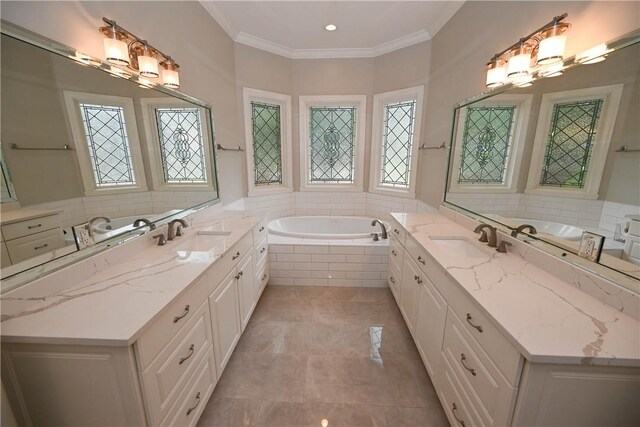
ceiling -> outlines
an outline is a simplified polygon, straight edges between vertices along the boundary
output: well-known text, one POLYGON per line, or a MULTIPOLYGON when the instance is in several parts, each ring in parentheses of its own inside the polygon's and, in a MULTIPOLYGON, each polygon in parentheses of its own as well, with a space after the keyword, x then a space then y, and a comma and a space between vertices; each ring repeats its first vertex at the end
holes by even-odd
POLYGON ((291 58, 339 58, 372 57, 428 40, 435 35, 462 5, 464 1, 264 1, 201 1, 202 5, 236 42, 291 58), (337 25, 337 30, 331 32, 324 30, 327 24, 337 25))

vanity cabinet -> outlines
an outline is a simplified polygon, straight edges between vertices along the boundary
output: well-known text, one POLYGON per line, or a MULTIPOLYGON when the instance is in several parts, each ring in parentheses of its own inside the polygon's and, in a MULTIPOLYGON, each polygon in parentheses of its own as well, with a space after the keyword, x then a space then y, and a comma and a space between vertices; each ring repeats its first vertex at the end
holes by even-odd
POLYGON ((213 329, 214 346, 216 362, 216 367, 219 379, 241 335, 240 310, 237 274, 234 268, 222 281, 209 299, 213 329))
POLYGON ((429 278, 425 275, 423 279, 423 283, 418 288, 416 299, 418 307, 416 325, 413 336, 418 350, 432 381, 436 382, 439 369, 441 354, 441 347, 447 314, 447 303, 437 290, 429 278))
POLYGON ((410 257, 406 257, 403 265, 400 295, 400 310, 411 333, 414 334, 417 315, 417 301, 418 291, 423 282, 422 273, 410 257))
POLYGON ((26 209, 21 216, 21 210, 7 212, 8 219, 4 219, 1 225, 3 244, 6 248, 6 260, 4 250, 2 266, 12 265, 65 246, 63 234, 60 225, 58 212, 43 212, 35 213, 26 209))

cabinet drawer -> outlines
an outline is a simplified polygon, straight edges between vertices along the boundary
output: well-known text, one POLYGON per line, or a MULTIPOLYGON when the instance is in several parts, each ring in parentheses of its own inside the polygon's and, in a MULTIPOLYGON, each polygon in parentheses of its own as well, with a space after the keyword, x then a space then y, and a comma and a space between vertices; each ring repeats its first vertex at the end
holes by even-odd
POLYGON ((401 269, 394 265, 395 264, 390 263, 388 272, 387 276, 388 284, 396 300, 397 304, 400 304, 400 296, 401 284, 402 276, 401 269))
POLYGON ((458 382, 447 359, 442 354, 442 361, 438 383, 439 386, 437 392, 443 407, 451 425, 455 427, 470 427, 482 425, 479 418, 468 399, 468 397, 458 382))
POLYGON ((448 299, 449 291, 450 287, 457 286, 448 276, 447 278, 445 271, 436 262, 429 253, 410 236, 408 236, 405 245, 407 253, 404 257, 409 256, 415 261, 418 266, 427 276, 445 299, 448 299))
POLYGON ((5 225, 1 226, 3 238, 6 240, 10 240, 60 227, 59 216, 56 214, 5 225))
POLYGON ((504 376, 471 336, 460 319, 451 311, 447 317, 443 352, 459 381, 464 387, 477 412, 486 425, 501 426, 509 424, 518 388, 513 388, 504 376))
POLYGON ((165 417, 169 409, 183 388, 188 377, 192 373, 194 364, 204 357, 211 357, 213 352, 208 304, 204 303, 200 307, 191 320, 186 324, 184 333, 178 334, 152 363, 142 375, 143 390, 152 420, 152 424, 156 424, 165 417))
POLYGON ((394 264, 398 271, 402 271, 401 270, 403 263, 404 249, 397 239, 393 235, 390 239, 389 252, 389 268, 391 269, 394 264))
POLYGON ((256 264, 260 264, 265 260, 268 255, 268 245, 267 241, 266 236, 262 240, 255 245, 255 256, 256 264))
POLYGON ((459 318, 465 330, 478 342, 480 346, 503 374, 512 386, 517 386, 522 364, 522 357, 515 347, 511 344, 471 300, 459 286, 452 286, 448 300, 449 306, 459 318))
POLYGON ((203 410, 206 405, 216 383, 216 377, 214 365, 212 358, 205 358, 203 362, 195 369, 192 377, 189 382, 192 386, 186 389, 186 393, 181 396, 175 409, 165 420, 161 425, 180 426, 195 426, 203 410))
POLYGON ((60 228, 45 231, 5 242, 10 257, 13 264, 47 253, 60 248, 64 247, 64 242, 60 228))
POLYGON ((261 294, 269 280, 270 276, 270 271, 269 266, 268 259, 265 258, 262 262, 257 265, 256 270, 256 301, 258 300, 261 294))
POLYGON ((262 219, 258 224, 254 226, 252 231, 253 239, 254 242, 258 242, 267 237, 267 228, 266 219, 262 219))
POLYGON ((247 232, 243 237, 217 260, 214 265, 209 271, 208 276, 212 278, 209 282, 209 288, 208 293, 209 295, 216 290, 220 284, 220 280, 229 274, 229 272, 236 267, 241 258, 248 253, 253 251, 253 238, 251 232, 247 232))
POLYGON ((399 224, 396 220, 392 218, 389 222, 390 227, 389 234, 390 234, 396 238, 401 245, 405 245, 406 237, 406 233, 405 229, 401 226, 399 224))
POLYGON ((143 371, 150 365, 153 360, 178 332, 184 326, 194 317, 198 308, 205 301, 207 301, 208 293, 207 279, 201 278, 185 293, 175 302, 169 306, 166 310, 135 343, 139 361, 139 370, 143 371))

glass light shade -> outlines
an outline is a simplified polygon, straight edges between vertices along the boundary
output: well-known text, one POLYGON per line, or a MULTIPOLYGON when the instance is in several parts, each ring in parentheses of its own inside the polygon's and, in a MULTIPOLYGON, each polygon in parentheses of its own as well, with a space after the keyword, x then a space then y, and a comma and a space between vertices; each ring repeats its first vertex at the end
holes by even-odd
POLYGON ((601 44, 576 55, 576 62, 584 64, 592 64, 606 60, 605 55, 610 52, 606 44, 601 44))
POLYGON ((123 41, 118 40, 113 38, 104 38, 104 44, 106 59, 109 62, 118 65, 128 66, 130 64, 129 60, 127 44, 123 41))
POLYGON ((542 65, 555 63, 562 60, 564 55, 566 43, 566 35, 556 35, 554 36, 548 37, 540 41, 537 58, 537 64, 542 65))
POLYGON ((155 78, 159 77, 159 73, 158 60, 150 56, 142 55, 138 55, 138 63, 140 75, 146 77, 150 77, 155 78))
POLYGON ((528 87, 532 85, 533 81, 533 77, 530 75, 522 75, 524 76, 515 77, 512 81, 513 84, 518 87, 528 87))
POLYGON ((486 87, 491 88, 500 86, 504 84, 506 80, 506 69, 504 65, 493 68, 489 68, 487 71, 486 83, 486 87))
POLYGON ((561 62, 556 62, 540 70, 539 75, 543 77, 554 77, 559 76, 563 74, 564 66, 565 65, 561 62))
POLYGON ((507 75, 512 78, 514 77, 526 75, 529 73, 529 67, 531 59, 530 53, 522 53, 513 56, 509 59, 507 69, 507 75))
POLYGON ((151 88, 154 86, 154 83, 144 78, 140 77, 139 79, 138 77, 138 86, 141 88, 146 88, 144 89, 151 88))
POLYGON ((162 78, 163 86, 170 88, 179 88, 179 74, 177 71, 170 69, 164 69, 162 72, 162 78))
POLYGON ((123 78, 127 79, 131 77, 131 73, 117 67, 112 67, 109 71, 110 74, 114 77, 123 78))

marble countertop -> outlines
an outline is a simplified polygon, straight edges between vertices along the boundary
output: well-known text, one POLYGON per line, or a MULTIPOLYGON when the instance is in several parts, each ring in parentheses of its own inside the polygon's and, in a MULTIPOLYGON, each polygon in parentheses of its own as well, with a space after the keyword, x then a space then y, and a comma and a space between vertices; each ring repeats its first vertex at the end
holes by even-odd
POLYGON ((501 254, 477 241, 478 235, 443 216, 438 214, 425 214, 395 213, 391 214, 424 249, 428 251, 449 277, 459 284, 518 350, 531 362, 546 363, 606 365, 611 366, 640 366, 640 323, 556 277, 533 263, 517 251, 501 254), (438 245, 431 237, 445 237, 461 236, 487 252, 488 259, 466 257, 438 245))
POLYGON ((188 227, 184 236, 163 246, 157 246, 151 235, 157 233, 148 233, 128 243, 111 249, 0 296, 2 342, 124 346, 132 344, 157 317, 178 298, 226 252, 262 219, 252 212, 226 211, 210 221, 188 227), (231 234, 219 237, 215 248, 207 251, 180 250, 180 246, 203 229, 228 230, 231 234))

